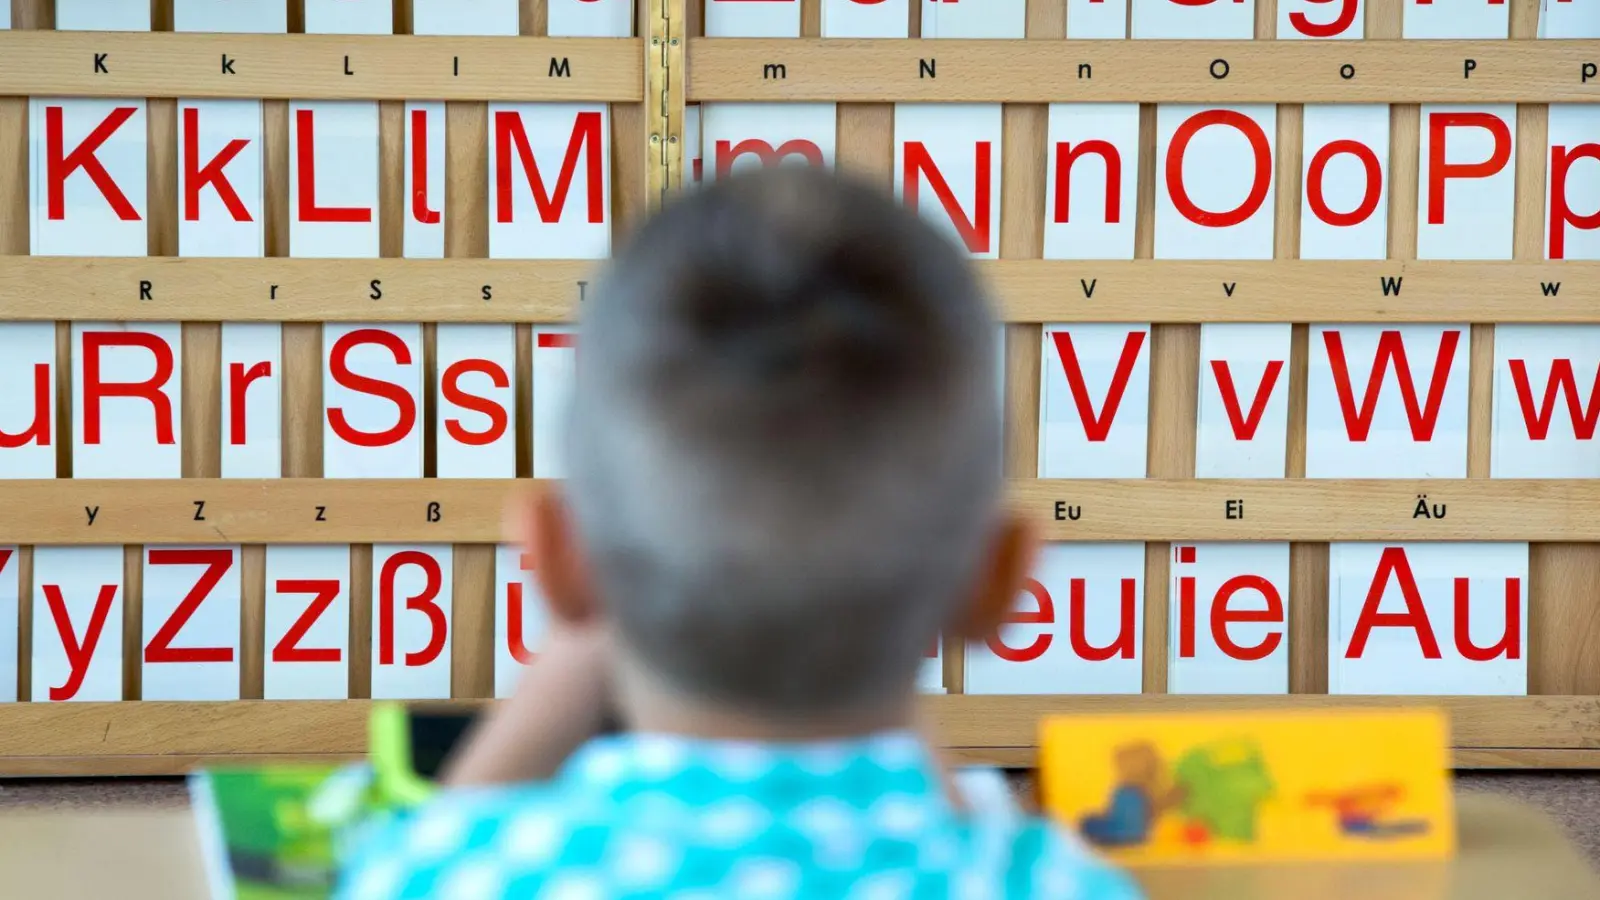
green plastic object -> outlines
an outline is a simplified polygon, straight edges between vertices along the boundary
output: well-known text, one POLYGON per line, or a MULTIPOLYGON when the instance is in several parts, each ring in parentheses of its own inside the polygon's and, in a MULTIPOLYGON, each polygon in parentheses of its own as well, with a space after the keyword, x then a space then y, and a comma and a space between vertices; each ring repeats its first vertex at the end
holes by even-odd
POLYGON ((369 722, 369 757, 373 775, 373 788, 378 804, 387 808, 410 808, 424 803, 434 795, 438 788, 417 772, 414 763, 408 711, 402 704, 381 703, 374 706, 369 722))

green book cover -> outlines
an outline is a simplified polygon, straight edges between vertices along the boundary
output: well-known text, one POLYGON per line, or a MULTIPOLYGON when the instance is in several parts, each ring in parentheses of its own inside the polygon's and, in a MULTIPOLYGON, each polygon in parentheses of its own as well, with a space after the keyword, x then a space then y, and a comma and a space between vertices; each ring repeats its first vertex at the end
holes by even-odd
POLYGON ((208 770, 191 775, 190 786, 214 900, 321 900, 331 895, 336 874, 336 826, 314 808, 320 803, 326 807, 328 788, 342 769, 326 766, 284 766, 265 768, 208 770))

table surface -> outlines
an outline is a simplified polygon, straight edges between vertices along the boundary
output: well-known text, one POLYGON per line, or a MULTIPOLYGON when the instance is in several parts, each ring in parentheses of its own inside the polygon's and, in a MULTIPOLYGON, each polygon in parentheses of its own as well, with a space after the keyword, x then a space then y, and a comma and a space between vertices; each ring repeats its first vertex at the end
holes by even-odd
MULTIPOLYGON (((1290 897, 1299 900, 1501 900, 1526 896, 1549 900, 1594 900, 1600 896, 1600 881, 1555 824, 1534 810, 1496 796, 1469 795, 1458 798, 1461 855, 1449 863, 1152 870, 1137 873, 1152 900, 1246 900, 1290 897)), ((182 810, 160 811, 29 813, 0 816, 0 876, 6 883, 8 896, 39 898, 115 897, 119 900, 207 900, 207 887, 192 814, 182 810)))

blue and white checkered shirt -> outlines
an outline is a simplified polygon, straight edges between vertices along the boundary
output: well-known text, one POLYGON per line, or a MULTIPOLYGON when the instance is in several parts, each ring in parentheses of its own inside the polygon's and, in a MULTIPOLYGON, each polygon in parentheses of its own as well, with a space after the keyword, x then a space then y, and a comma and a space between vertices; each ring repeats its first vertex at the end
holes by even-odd
POLYGON ((374 827, 358 840, 337 896, 342 900, 536 898, 552 900, 671 897, 683 900, 790 898, 961 898, 1070 898, 1074 900, 1133 900, 1141 895, 1129 879, 1099 861, 1070 834, 1046 822, 1016 815, 961 816, 948 802, 931 755, 915 735, 889 733, 855 741, 789 745, 720 742, 654 735, 612 736, 589 743, 549 784, 492 790, 451 792, 418 810, 374 827))

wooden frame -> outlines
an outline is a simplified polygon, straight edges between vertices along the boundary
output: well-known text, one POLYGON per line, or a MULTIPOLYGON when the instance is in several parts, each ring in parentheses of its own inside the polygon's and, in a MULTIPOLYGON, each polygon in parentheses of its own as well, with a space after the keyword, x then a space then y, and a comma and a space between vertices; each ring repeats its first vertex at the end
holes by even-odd
MULTIPOLYGON (((1017 259, 979 262, 1006 323, 1033 324, 1120 320, 1165 323, 1236 322, 1394 322, 1600 323, 1600 262, 1305 261, 1290 259, 1259 261, 1057 261, 1017 259)), ((0 320, 227 321, 365 321, 400 316, 436 322, 570 322, 600 266, 591 260, 339 260, 272 258, 235 260, 165 257, 84 259, 72 258, 0 257, 0 320), (74 296, 71 307, 63 310, 59 297, 74 296), (492 301, 483 300, 483 287, 492 286, 492 301), (373 281, 381 283, 381 297, 373 298, 373 281)))
MULTIPOLYGON (((1488 480, 1494 323, 1600 323, 1600 263, 1542 261, 1542 154, 1518 153, 1515 261, 1472 263, 1416 262, 1418 102, 1519 102, 1518 148, 1545 143, 1546 103, 1600 98, 1600 79, 1583 77, 1583 63, 1600 60, 1600 41, 1533 42, 1538 0, 1510 0, 1513 41, 1399 43, 1400 0, 1366 0, 1366 42, 1274 42, 1275 0, 1258 0, 1256 42, 1067 42, 1065 0, 1029 0, 1028 41, 819 41, 820 0, 801 0, 804 39, 722 41, 699 38, 700 0, 641 0, 640 39, 543 39, 542 0, 524 0, 523 37, 486 38, 0 33, 0 165, 0 305, 0 320, 58 321, 58 362, 68 354, 67 321, 184 321, 184 479, 167 482, 0 482, 5 507, 29 512, 0 521, 0 542, 126 544, 132 574, 145 543, 244 543, 241 701, 220 703, 16 704, 0 705, 0 775, 175 774, 205 761, 359 755, 369 706, 372 540, 455 543, 452 703, 477 704, 492 691, 493 551, 507 494, 522 481, 321 481, 321 321, 517 322, 519 385, 527 384, 531 323, 568 321, 596 267, 591 261, 487 261, 487 100, 611 100, 615 227, 625 231, 681 177, 683 101, 838 101, 838 167, 889 186, 893 170, 893 101, 1005 102, 1001 260, 981 264, 1008 324, 1008 466, 1014 498, 1053 540, 1146 541, 1145 695, 1126 697, 961 697, 964 647, 946 646, 948 696, 925 700, 952 751, 963 758, 1027 766, 1038 716, 1073 711, 1439 704, 1453 713, 1458 765, 1600 767, 1600 618, 1591 599, 1600 567, 1600 482, 1488 480), (1144 107, 1136 261, 1068 262, 1041 260, 1047 101, 1278 102, 1277 260, 1161 262, 1153 257, 1154 114, 1144 107), (1327 540, 1530 540, 1529 697, 1327 697, 1327 540), (1467 480, 1305 480, 1306 322, 1470 322, 1472 378, 1467 480), (150 258, 28 259, 26 95, 151 96, 150 258), (1290 696, 1240 699, 1165 695, 1169 540, 1291 540, 1290 696), (1041 324, 1104 321, 1152 322, 1149 479, 1137 481, 1036 481, 1041 324), (287 100, 348 97, 382 100, 382 260, 287 259, 287 100), (1287 479, 1256 483, 1193 480, 1198 322, 1294 322, 1287 479), (266 97, 267 259, 176 259, 175 102, 177 95, 266 97), (1297 256, 1301 102, 1391 102, 1390 260, 1303 263, 1297 256), (261 678, 263 543, 352 542, 350 697, 333 703, 263 703, 261 678), (218 481, 217 392, 211 381, 222 321, 285 321, 284 481, 218 481), (447 261, 400 260, 400 108, 406 97, 448 100, 447 261), (572 78, 551 76, 550 58, 568 57, 572 78), (93 54, 106 52, 114 75, 93 72, 93 54), (233 76, 221 74, 221 53, 235 59, 233 76), (1397 297, 1381 286, 1390 277, 1404 280, 1397 297)), ((138 702, 141 585, 127 581, 124 697, 138 702)), ((47 0, 14 0, 19 29, 49 24, 47 0)), ((58 380, 61 434, 71 425, 69 378, 58 380)), ((22 652, 29 653, 31 610, 23 605, 22 652)), ((517 473, 531 475, 531 451, 523 439, 517 473)), ((30 583, 32 549, 23 547, 20 573, 30 583)))

